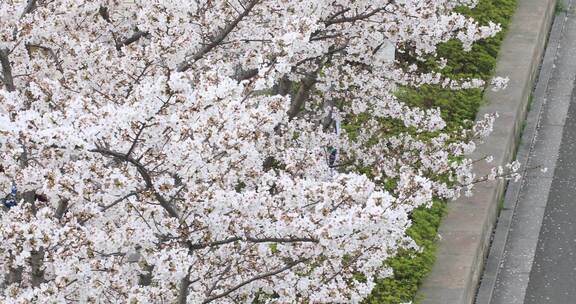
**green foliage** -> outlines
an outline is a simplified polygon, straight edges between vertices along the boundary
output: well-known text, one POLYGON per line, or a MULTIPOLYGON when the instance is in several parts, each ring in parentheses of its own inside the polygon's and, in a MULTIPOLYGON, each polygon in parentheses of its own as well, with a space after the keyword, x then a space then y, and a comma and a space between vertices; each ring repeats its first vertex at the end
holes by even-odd
MULTIPOLYGON (((415 296, 419 285, 432 268, 435 258, 437 232, 442 216, 445 212, 447 203, 436 199, 431 208, 419 208, 411 215, 413 223, 408 233, 422 249, 420 251, 412 250, 404 250, 386 262, 394 271, 394 276, 377 280, 377 285, 372 294, 364 303, 369 304, 389 304, 404 303, 417 300, 415 296)), ((438 50, 439 57, 447 58, 447 66, 439 72, 454 79, 479 78, 487 80, 492 76, 496 65, 497 55, 505 32, 516 7, 516 0, 481 0, 475 9, 458 9, 463 13, 474 18, 482 24, 486 24, 490 21, 501 24, 504 31, 492 38, 476 43, 469 52, 464 51, 459 43, 455 41, 450 41, 440 46, 438 50)), ((463 127, 469 127, 469 121, 473 120, 482 102, 483 90, 477 89, 454 91, 436 86, 424 86, 416 89, 404 88, 398 92, 398 98, 411 105, 427 108, 440 108, 450 131, 463 127)), ((351 123, 345 127, 353 131, 355 123, 351 123)), ((430 68, 434 69, 434 63, 427 63, 430 68)), ((386 125, 385 129, 389 129, 392 125, 386 125)))
MULTIPOLYGON (((460 12, 472 17, 481 24, 485 25, 490 21, 501 24, 503 31, 491 38, 475 43, 470 51, 465 51, 457 40, 448 41, 438 47, 438 57, 447 59, 446 67, 439 72, 453 79, 463 79, 478 78, 488 81, 493 74, 495 68, 498 53, 503 37, 516 6, 516 0, 482 0, 475 9, 459 9, 460 12)), ((429 108, 440 108, 443 116, 448 126, 448 130, 452 130, 461 126, 468 127, 466 120, 473 120, 482 102, 482 90, 478 89, 455 91, 443 88, 438 85, 428 85, 417 88, 404 88, 398 94, 399 99, 411 105, 429 108)), ((435 62, 428 62, 425 66, 429 69, 434 69, 435 62)))
POLYGON ((567 10, 566 6, 563 1, 558 1, 556 2, 555 13, 557 14, 564 13, 568 12, 568 8, 567 10))
POLYGON ((448 131, 463 127, 469 127, 474 119, 477 112, 482 102, 482 90, 478 89, 461 90, 457 91, 442 88, 438 86, 429 85, 425 85, 415 89, 404 89, 398 92, 398 98, 408 104, 428 108, 440 108, 442 117, 447 124, 448 131))
POLYGON ((394 276, 389 278, 381 279, 377 280, 377 288, 375 288, 371 295, 364 303, 369 304, 396 303, 402 303, 410 301, 414 298, 418 287, 423 278, 428 274, 431 269, 435 259, 437 231, 442 217, 446 209, 446 201, 435 200, 432 208, 419 208, 412 213, 413 224, 408 231, 408 235, 413 238, 422 249, 421 253, 414 250, 403 250, 395 257, 387 261, 388 265, 394 269, 394 276))

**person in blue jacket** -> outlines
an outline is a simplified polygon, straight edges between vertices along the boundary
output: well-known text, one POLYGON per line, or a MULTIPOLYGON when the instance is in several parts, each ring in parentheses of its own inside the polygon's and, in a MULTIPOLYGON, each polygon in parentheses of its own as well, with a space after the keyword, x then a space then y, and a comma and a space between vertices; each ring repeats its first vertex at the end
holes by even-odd
POLYGON ((10 194, 9 194, 3 199, 2 200, 3 206, 9 209, 17 205, 16 197, 17 193, 17 188, 15 184, 13 184, 11 190, 10 194))

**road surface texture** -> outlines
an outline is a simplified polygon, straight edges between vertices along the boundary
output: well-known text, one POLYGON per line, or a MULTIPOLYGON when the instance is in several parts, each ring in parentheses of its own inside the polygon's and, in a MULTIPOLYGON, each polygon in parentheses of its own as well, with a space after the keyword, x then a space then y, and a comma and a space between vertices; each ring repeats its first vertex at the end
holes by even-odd
MULTIPOLYGON (((490 255, 486 264, 498 265, 494 281, 491 285, 487 273, 491 271, 487 267, 485 274, 487 278, 481 285, 477 299, 477 304, 567 304, 576 303, 576 93, 574 87, 576 76, 576 19, 575 8, 576 0, 564 0, 559 9, 551 34, 539 81, 534 94, 534 104, 528 116, 528 125, 534 125, 533 131, 523 136, 519 154, 525 153, 525 159, 528 168, 542 166, 548 168, 546 172, 536 169, 528 169, 519 185, 515 195, 507 195, 504 208, 512 209, 510 220, 500 218, 500 221, 507 221, 504 242, 493 246, 503 246, 501 256, 490 255), (498 258, 496 263, 490 259, 498 258)), ((502 239, 497 229, 495 240, 502 239)))

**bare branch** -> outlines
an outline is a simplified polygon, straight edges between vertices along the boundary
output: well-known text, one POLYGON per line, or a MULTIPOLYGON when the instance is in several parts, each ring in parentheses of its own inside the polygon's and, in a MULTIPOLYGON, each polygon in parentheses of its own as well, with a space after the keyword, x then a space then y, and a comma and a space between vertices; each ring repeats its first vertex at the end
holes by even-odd
POLYGON ((335 13, 326 19, 329 20, 333 20, 342 15, 351 10, 351 8, 343 8, 343 9, 335 13))
POLYGON ((226 268, 220 273, 210 288, 207 290, 206 295, 208 297, 210 296, 217 286, 218 284, 222 279, 224 275, 230 271, 232 264, 231 266, 231 261, 226 268))
MULTIPOLYGON (((148 71, 149 67, 153 66, 152 65, 152 63, 148 62, 144 67, 142 70, 142 72, 133 80, 135 81, 130 83, 127 91, 124 97, 127 98, 131 95, 136 85, 140 83, 140 81, 145 75, 148 71)), ((130 76, 132 75, 127 74, 130 76)), ((165 105, 167 103, 166 101, 165 105)))
POLYGON ((253 243, 263 243, 267 242, 280 243, 292 243, 303 242, 316 243, 320 242, 317 239, 313 238, 300 238, 296 237, 280 238, 272 238, 274 237, 268 238, 257 238, 247 237, 246 240, 253 243))
POLYGON ((193 244, 190 242, 188 242, 188 247, 190 251, 202 249, 209 247, 212 247, 226 244, 236 242, 242 240, 242 238, 240 237, 233 237, 224 240, 206 243, 203 243, 193 244))

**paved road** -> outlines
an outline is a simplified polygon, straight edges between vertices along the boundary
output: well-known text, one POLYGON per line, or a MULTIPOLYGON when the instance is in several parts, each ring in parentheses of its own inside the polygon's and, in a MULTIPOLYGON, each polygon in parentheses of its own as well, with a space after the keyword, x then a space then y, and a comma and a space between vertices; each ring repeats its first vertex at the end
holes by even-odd
POLYGON ((539 120, 538 129, 529 146, 528 151, 529 166, 543 165, 551 169, 545 173, 533 171, 524 178, 519 194, 515 197, 514 210, 505 246, 505 254, 501 260, 490 304, 576 304, 576 92, 575 88, 576 72, 576 15, 572 4, 573 0, 564 0, 568 9, 567 13, 561 14, 561 25, 557 29, 556 41, 550 41, 548 51, 554 58, 549 81, 536 103, 542 105, 537 113, 532 113, 528 116, 539 120))
MULTIPOLYGON (((525 300, 525 304, 566 303, 576 303, 576 104, 573 90, 567 117, 565 121, 559 154, 546 206, 535 256, 532 266, 525 300)), ((576 52, 573 48, 571 52, 576 52)))

